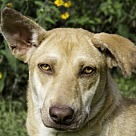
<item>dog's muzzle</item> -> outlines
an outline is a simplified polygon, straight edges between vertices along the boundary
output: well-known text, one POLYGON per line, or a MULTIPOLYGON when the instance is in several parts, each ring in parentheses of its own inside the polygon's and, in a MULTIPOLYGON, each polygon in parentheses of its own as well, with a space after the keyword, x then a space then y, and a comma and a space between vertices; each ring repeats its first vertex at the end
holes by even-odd
POLYGON ((44 109, 41 109, 41 114, 43 123, 46 127, 53 128, 57 130, 66 131, 73 131, 78 129, 79 127, 79 121, 76 121, 76 117, 78 116, 74 109, 70 107, 66 106, 51 106, 49 109, 48 117, 47 114, 44 110, 46 109, 42 108, 44 109))

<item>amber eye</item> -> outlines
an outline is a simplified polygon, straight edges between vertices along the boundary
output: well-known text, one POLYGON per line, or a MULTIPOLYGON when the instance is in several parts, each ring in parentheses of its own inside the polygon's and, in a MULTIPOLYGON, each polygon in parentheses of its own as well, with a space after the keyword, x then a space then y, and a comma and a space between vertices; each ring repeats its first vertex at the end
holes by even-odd
POLYGON ((93 73, 95 70, 96 69, 88 66, 84 68, 81 73, 82 74, 88 75, 93 73))
POLYGON ((46 72, 51 73, 52 71, 51 67, 47 64, 39 64, 38 67, 44 72, 46 72))

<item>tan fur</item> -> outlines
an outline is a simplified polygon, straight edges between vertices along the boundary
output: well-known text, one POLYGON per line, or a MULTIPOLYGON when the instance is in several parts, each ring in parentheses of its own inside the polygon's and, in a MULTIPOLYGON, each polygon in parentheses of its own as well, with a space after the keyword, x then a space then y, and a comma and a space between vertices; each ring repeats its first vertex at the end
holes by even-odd
POLYGON ((14 10, 6 8, 2 13, 1 26, 2 33, 8 42, 11 50, 17 58, 29 64, 29 72, 28 93, 27 97, 28 103, 27 128, 28 134, 31 136, 129 136, 136 136, 136 100, 128 99, 123 98, 120 94, 117 86, 112 79, 108 69, 116 66, 120 67, 125 76, 130 76, 133 70, 136 66, 136 48, 132 42, 127 39, 117 35, 107 34, 105 33, 95 34, 82 29, 60 28, 49 31, 45 31, 35 23, 14 10), (59 125, 53 122, 49 114, 49 108, 53 105, 57 105, 62 108, 65 105, 72 108, 75 112, 74 121, 69 125, 59 125), (38 64, 44 64, 42 63, 50 65, 53 70, 50 74, 40 69, 38 64), (80 73, 87 66, 95 68, 94 73, 87 75, 80 73), (9 23, 8 19, 11 14, 11 20, 9 23), (56 130, 58 129, 63 129, 63 131, 56 130))

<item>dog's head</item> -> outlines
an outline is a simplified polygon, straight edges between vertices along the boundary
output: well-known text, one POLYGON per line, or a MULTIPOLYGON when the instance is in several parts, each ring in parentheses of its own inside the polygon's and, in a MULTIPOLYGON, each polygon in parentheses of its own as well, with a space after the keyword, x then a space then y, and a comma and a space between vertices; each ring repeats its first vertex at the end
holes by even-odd
POLYGON ((55 29, 50 31, 46 31, 37 24, 31 20, 23 16, 17 12, 11 9, 6 8, 2 13, 1 25, 1 29, 4 36, 7 41, 12 52, 17 58, 29 64, 29 87, 31 91, 32 102, 35 110, 35 114, 42 117, 41 118, 44 124, 48 127, 57 129, 70 130, 76 130, 80 128, 87 122, 97 114, 101 107, 104 102, 102 98, 104 97, 105 93, 105 89, 107 85, 107 80, 108 68, 111 68, 115 66, 119 66, 125 75, 131 75, 132 70, 136 67, 136 48, 133 43, 128 40, 127 39, 117 35, 108 34, 104 33, 94 34, 82 29, 75 29, 65 28, 55 29))

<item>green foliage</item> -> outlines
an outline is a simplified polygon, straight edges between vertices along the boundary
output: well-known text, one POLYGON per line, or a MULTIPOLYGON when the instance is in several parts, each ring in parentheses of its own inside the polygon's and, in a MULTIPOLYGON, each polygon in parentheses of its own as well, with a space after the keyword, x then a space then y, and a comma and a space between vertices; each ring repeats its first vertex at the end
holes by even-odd
POLYGON ((119 71, 116 73, 115 74, 115 70, 113 76, 113 77, 116 83, 117 83, 122 95, 125 97, 130 97, 131 98, 136 97, 136 74, 134 74, 130 77, 126 78, 125 79, 119 71), (118 76, 117 74, 118 72, 118 76))
POLYGON ((18 61, 11 53, 8 47, 6 42, 4 41, 0 47, 0 71, 1 75, 0 82, 0 97, 4 96, 8 98, 6 99, 22 99, 23 102, 22 96, 25 96, 25 92, 24 94, 26 88, 25 88, 27 84, 27 75, 28 77, 27 66, 23 63, 18 61))
POLYGON ((23 107, 21 103, 13 101, 11 102, 6 102, 3 100, 1 101, 0 102, 0 135, 3 136, 24 136, 28 135, 26 133, 25 125, 26 113, 22 107, 23 107))

